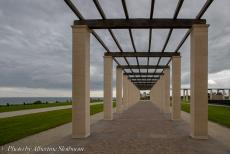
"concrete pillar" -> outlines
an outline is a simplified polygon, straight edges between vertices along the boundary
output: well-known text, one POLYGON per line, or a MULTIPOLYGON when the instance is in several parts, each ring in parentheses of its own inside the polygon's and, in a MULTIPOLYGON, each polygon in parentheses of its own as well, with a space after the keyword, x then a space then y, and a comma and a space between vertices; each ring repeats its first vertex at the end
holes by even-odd
POLYGON ((162 85, 163 93, 163 103, 162 101, 163 105, 163 112, 168 114, 169 112, 170 114, 170 70, 168 67, 167 69, 164 69, 163 73, 164 72, 162 85))
POLYGON ((188 103, 189 99, 188 88, 187 90, 186 88, 186 100, 188 103))
POLYGON ((210 100, 212 100, 212 96, 213 94, 212 89, 210 89, 210 100))
POLYGON ((122 111, 122 94, 123 78, 123 71, 122 69, 117 67, 116 72, 116 105, 117 103, 116 109, 118 113, 121 113, 122 111))
POLYGON ((161 112, 163 112, 163 96, 164 98, 163 91, 163 76, 161 76, 159 82, 159 107, 161 112))
POLYGON ((133 94, 132 96, 133 93, 132 88, 132 84, 130 80, 128 78, 127 82, 128 80, 127 84, 128 82, 128 100, 127 104, 128 102, 128 106, 129 108, 132 104, 132 100, 133 94))
POLYGON ((223 100, 225 100, 225 96, 224 93, 225 95, 225 90, 223 88, 222 92, 223 90, 222 95, 223 93, 223 100))
POLYGON ((83 25, 81 26, 72 26, 72 137, 75 138, 84 138, 90 135, 90 89, 89 85, 90 79, 90 31, 87 26, 83 25))
POLYGON ((185 95, 185 89, 183 89, 183 101, 185 101, 186 100, 185 95))
POLYGON ((207 139, 208 137, 208 99, 207 95, 208 85, 208 25, 193 25, 191 33, 191 53, 190 59, 191 57, 190 63, 191 71, 190 75, 191 95, 190 103, 191 119, 191 135, 193 138, 200 139, 207 139))
POLYGON ((112 94, 112 75, 113 61, 112 56, 104 56, 104 120, 112 120, 113 118, 113 111, 112 94))
POLYGON ((230 101, 230 88, 228 91, 228 98, 230 101))
POLYGON ((172 59, 172 108, 171 119, 174 120, 179 120, 181 117, 181 95, 180 91, 181 87, 181 57, 179 56, 173 56, 172 59))
POLYGON ((128 85, 127 81, 128 83, 127 75, 123 75, 123 108, 125 111, 128 107, 127 102, 128 104, 128 85))

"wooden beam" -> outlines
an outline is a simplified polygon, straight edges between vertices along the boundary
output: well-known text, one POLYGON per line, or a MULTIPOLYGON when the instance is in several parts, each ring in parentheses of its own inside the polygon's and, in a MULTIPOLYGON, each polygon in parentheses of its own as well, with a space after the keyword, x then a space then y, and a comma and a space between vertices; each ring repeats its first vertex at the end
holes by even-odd
POLYGON ((155 65, 120 65, 116 67, 119 67, 117 68, 128 69, 162 69, 169 68, 169 66, 163 65, 157 65, 159 66, 155 65))
POLYGON ((176 20, 164 18, 154 19, 145 19, 141 18, 143 19, 99 19, 79 20, 75 20, 74 23, 76 25, 86 25, 91 29, 118 29, 137 28, 135 29, 142 28, 147 28, 164 29, 173 28, 182 29, 191 28, 193 24, 206 24, 206 20, 204 19, 174 19, 176 20))
POLYGON ((156 83, 157 82, 132 82, 136 85, 152 85, 156 83))
POLYGON ((152 79, 160 79, 160 77, 128 77, 128 79, 147 79, 145 80, 152 79))
POLYGON ((164 73, 124 73, 124 75, 152 75, 150 76, 159 75, 164 75, 164 73))
POLYGON ((157 81, 156 80, 152 81, 142 81, 138 80, 140 81, 135 81, 131 80, 135 85, 136 83, 139 84, 155 84, 157 81))
POLYGON ((108 52, 110 53, 106 52, 104 54, 105 56, 120 57, 165 57, 180 56, 180 53, 170 52, 108 52))

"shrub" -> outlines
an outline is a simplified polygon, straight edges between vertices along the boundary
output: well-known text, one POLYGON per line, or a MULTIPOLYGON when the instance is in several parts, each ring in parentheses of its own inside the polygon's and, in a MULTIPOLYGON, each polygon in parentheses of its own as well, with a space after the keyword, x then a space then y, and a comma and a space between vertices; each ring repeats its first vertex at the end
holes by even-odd
POLYGON ((39 99, 38 101, 36 101, 32 104, 42 104, 42 103, 39 99))

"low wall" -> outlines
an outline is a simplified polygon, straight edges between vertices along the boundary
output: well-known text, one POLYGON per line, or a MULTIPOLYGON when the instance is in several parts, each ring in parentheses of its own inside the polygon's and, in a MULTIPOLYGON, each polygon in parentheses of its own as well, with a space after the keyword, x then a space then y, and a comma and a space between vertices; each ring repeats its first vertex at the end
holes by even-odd
POLYGON ((208 100, 209 105, 210 104, 214 104, 225 105, 229 105, 230 107, 230 100, 208 100))

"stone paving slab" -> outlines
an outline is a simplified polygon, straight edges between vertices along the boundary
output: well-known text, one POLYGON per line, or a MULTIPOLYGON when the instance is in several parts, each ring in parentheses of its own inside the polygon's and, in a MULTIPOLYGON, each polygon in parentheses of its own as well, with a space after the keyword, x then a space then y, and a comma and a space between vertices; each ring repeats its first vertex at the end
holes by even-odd
MULTIPOLYGON (((220 142, 210 136, 208 140, 194 140, 189 137, 189 124, 183 121, 171 121, 168 116, 161 113, 152 103, 148 102, 143 102, 135 105, 130 108, 123 113, 119 115, 115 114, 115 119, 112 121, 106 121, 102 120, 92 125, 92 131, 91 136, 85 139, 76 139, 66 138, 50 145, 56 147, 60 145, 66 146, 77 147, 84 147, 84 151, 80 153, 93 154, 149 154, 147 153, 156 154, 229 154, 230 150, 224 145, 220 142)), ((62 152, 54 152, 57 153, 64 153, 62 152)), ((73 152, 65 152, 68 153, 75 153, 73 152)))
MULTIPOLYGON (((36 135, 27 138, 26 142, 20 142, 14 142, 20 145, 27 145, 25 144, 33 145, 32 143, 46 147, 52 147, 57 148, 62 145, 66 148, 84 148, 82 152, 76 152, 78 153, 91 154, 164 154, 230 154, 230 148, 210 135, 208 140, 194 140, 189 137, 189 123, 183 120, 177 121, 171 121, 168 115, 162 114, 159 109, 149 102, 140 102, 120 114, 115 114, 115 119, 111 121, 100 120, 96 120, 96 122, 91 125, 91 135, 85 139, 71 139, 71 125, 67 124, 68 126, 63 127, 63 126, 53 129, 54 133, 50 133, 51 129, 42 133, 43 137, 39 138, 39 134, 37 137, 39 141, 36 142, 36 135)), ((76 153, 70 150, 65 152, 55 151, 57 152, 26 152, 29 153, 41 154, 46 153, 76 153)), ((97 119, 103 118, 103 113, 100 114, 97 119)), ((10 145, 15 145, 11 143, 10 145)))

